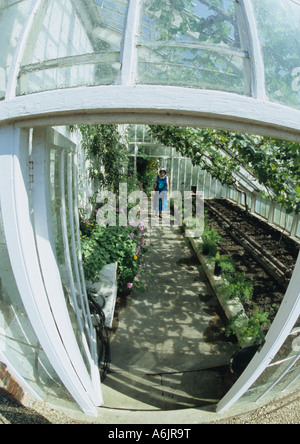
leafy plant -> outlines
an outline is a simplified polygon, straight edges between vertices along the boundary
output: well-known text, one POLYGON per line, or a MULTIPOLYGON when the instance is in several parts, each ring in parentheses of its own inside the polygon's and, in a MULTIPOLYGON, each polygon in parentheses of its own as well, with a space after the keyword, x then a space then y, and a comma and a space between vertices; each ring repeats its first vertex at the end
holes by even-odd
POLYGON ((215 263, 215 274, 221 274, 225 278, 230 278, 235 272, 235 260, 230 257, 226 255, 221 255, 217 254, 216 256, 215 263))
POLYGON ((242 302, 251 300, 253 295, 253 285, 251 281, 245 279, 245 273, 239 273, 232 277, 229 278, 229 284, 225 285, 222 291, 225 299, 232 299, 238 297, 240 300, 242 302))
POLYGON ((222 183, 232 187, 238 188, 235 174, 243 167, 255 177, 263 187, 261 192, 269 198, 278 203, 289 213, 293 212, 300 213, 300 144, 298 143, 233 132, 206 129, 184 128, 169 126, 150 126, 152 135, 167 146, 174 146, 184 157, 189 157, 194 165, 198 165, 222 183))
POLYGON ((246 344, 249 345, 259 345, 263 342, 265 334, 264 328, 271 323, 268 319, 269 313, 260 311, 258 307, 254 304, 253 311, 253 315, 248 319, 244 313, 245 312, 240 312, 232 318, 228 325, 226 329, 226 335, 229 336, 232 334, 238 335, 240 339, 239 340, 238 345, 242 347, 246 344))
POLYGON ((199 245, 202 251, 203 255, 206 255, 214 257, 216 256, 218 250, 217 245, 213 242, 209 240, 207 240, 205 241, 199 244, 199 245))
POLYGON ((100 188, 103 187, 117 193, 119 187, 119 183, 127 172, 128 158, 128 152, 127 145, 123 141, 122 136, 118 129, 118 125, 110 124, 98 124, 96 125, 81 125, 78 127, 82 135, 82 145, 88 158, 90 161, 89 174, 92 179, 97 182, 100 188))
POLYGON ((144 192, 150 197, 153 189, 153 185, 157 175, 158 165, 157 160, 150 157, 144 153, 141 152, 137 159, 137 177, 141 184, 144 192))
POLYGON ((216 230, 206 225, 204 228, 203 233, 201 237, 203 242, 210 241, 215 243, 216 244, 220 244, 220 243, 222 239, 221 235, 218 234, 216 230))
POLYGON ((126 227, 115 226, 101 227, 96 223, 92 222, 96 219, 91 218, 87 220, 81 219, 81 243, 84 271, 87 279, 93 281, 97 280, 98 275, 101 269, 107 264, 118 262, 118 287, 123 292, 134 287, 138 287, 143 290, 143 285, 140 279, 145 271, 144 256, 147 252, 145 236, 145 227, 141 224, 133 224, 126 227))
POLYGON ((199 244, 200 249, 201 249, 203 254, 208 256, 215 257, 218 251, 218 247, 217 246, 221 241, 221 236, 212 228, 207 225, 205 225, 201 238, 202 240, 199 244))

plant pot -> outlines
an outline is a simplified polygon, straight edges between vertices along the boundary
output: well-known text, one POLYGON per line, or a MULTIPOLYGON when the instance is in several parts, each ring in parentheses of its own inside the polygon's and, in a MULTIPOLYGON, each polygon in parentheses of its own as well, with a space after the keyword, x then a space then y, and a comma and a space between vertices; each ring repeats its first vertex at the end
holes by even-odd
POLYGON ((222 268, 217 260, 215 263, 214 271, 214 275, 217 276, 221 276, 222 274, 222 268))
POLYGON ((206 256, 210 256, 215 257, 217 253, 217 247, 215 243, 208 241, 207 241, 202 244, 202 254, 206 256))
POLYGON ((202 250, 203 255, 207 256, 208 254, 209 256, 209 252, 210 250, 209 245, 205 244, 204 243, 202 250))
POLYGON ((231 388, 241 375, 248 365, 256 353, 259 347, 258 345, 253 345, 255 346, 250 346, 238 351, 231 357, 227 372, 223 381, 224 385, 224 390, 227 392, 231 388))

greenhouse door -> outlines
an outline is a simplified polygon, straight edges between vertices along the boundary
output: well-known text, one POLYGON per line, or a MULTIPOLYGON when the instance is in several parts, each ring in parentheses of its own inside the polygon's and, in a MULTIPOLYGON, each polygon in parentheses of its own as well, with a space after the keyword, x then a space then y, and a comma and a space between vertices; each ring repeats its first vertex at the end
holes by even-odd
POLYGON ((0 195, 5 237, 12 267, 20 294, 28 316, 43 349, 57 374, 76 402, 87 415, 97 416, 96 406, 103 404, 96 346, 96 335, 91 319, 80 259, 78 215, 77 202, 76 159, 75 146, 66 138, 52 129, 22 130, 13 127, 2 127, 0 131, 0 195))

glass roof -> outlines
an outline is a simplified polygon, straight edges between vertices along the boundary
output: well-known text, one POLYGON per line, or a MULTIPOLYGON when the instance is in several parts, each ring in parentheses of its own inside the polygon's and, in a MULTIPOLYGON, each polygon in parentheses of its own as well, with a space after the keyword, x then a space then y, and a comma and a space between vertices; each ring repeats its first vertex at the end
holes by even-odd
POLYGON ((261 46, 263 55, 266 84, 266 93, 269 100, 298 108, 300 108, 300 2, 289 0, 252 0, 253 2, 261 46))
POLYGON ((300 109, 300 3, 295 0, 87 0, 0 0, 0 22, 2 49, 0 55, 0 100, 38 92, 75 87, 125 84, 122 71, 130 64, 130 84, 175 86, 229 92, 254 98, 256 94, 254 84, 258 83, 267 100, 300 109))
POLYGON ((250 64, 248 40, 244 30, 239 25, 241 18, 241 6, 234 0, 226 0, 219 2, 197 1, 177 1, 173 2, 157 0, 144 0, 140 29, 138 69, 138 83, 171 85, 195 87, 237 92, 243 94, 250 95, 250 64))

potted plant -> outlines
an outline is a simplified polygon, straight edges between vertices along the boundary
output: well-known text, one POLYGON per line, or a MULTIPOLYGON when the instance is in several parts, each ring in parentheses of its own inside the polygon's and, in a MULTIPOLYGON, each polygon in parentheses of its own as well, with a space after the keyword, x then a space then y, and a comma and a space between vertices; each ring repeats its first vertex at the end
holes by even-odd
POLYGON ((226 255, 221 255, 217 253, 215 261, 215 265, 214 272, 215 276, 221 276, 221 275, 226 278, 228 278, 234 274, 235 272, 235 263, 233 259, 226 255))
POLYGON ((202 251, 202 253, 203 255, 215 257, 218 251, 217 245, 212 241, 211 240, 207 240, 201 243, 200 244, 202 251))

